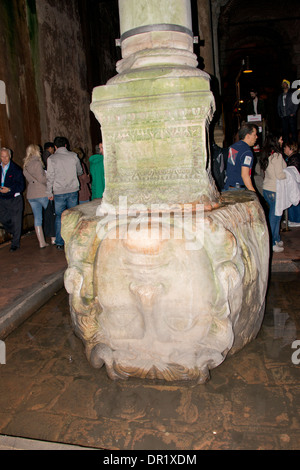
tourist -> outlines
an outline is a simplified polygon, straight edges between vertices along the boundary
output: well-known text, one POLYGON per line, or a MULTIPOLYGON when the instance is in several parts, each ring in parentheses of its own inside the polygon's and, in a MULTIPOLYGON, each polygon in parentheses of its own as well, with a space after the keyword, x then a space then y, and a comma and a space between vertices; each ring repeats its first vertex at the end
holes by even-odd
POLYGON ((45 169, 41 156, 39 145, 30 144, 26 150, 26 155, 24 159, 23 173, 28 183, 27 192, 27 198, 33 212, 35 232, 39 243, 40 248, 44 248, 49 245, 45 241, 45 239, 42 225, 43 219, 43 208, 45 211, 49 203, 46 191, 47 187, 46 186, 47 183, 45 169))
POLYGON ((79 204, 83 204, 89 202, 91 197, 90 182, 91 179, 84 161, 85 157, 85 155, 82 149, 80 148, 75 148, 71 150, 76 153, 80 161, 82 167, 83 173, 79 177, 80 188, 79 191, 79 204))
POLYGON ((44 167, 47 168, 47 159, 48 159, 50 155, 52 155, 55 151, 54 143, 52 142, 46 142, 44 145, 44 149, 42 155, 42 160, 44 164, 44 167))
POLYGON ((290 83, 288 80, 284 79, 281 86, 283 91, 278 98, 277 107, 278 113, 281 120, 282 126, 283 137, 284 141, 289 140, 290 134, 293 141, 297 142, 297 120, 296 116, 297 114, 298 104, 294 102, 292 98, 293 94, 290 88, 290 83))
POLYGON ((281 252, 284 250, 283 246, 283 242, 280 238, 280 226, 281 216, 275 215, 276 201, 276 194, 277 180, 282 180, 287 178, 283 170, 287 167, 282 155, 280 139, 272 134, 268 134, 264 143, 262 155, 260 162, 261 167, 264 173, 263 190, 263 196, 268 205, 268 215, 272 245, 272 250, 275 252, 281 252))
MULTIPOLYGON (((288 141, 284 146, 284 152, 287 157, 287 166, 289 167, 294 166, 297 170, 300 174, 300 155, 298 151, 298 147, 297 143, 288 141)), ((300 203, 297 205, 291 205, 288 209, 288 225, 292 227, 300 227, 300 203)))
MULTIPOLYGON (((54 200, 48 200, 48 204, 47 208, 43 212, 43 227, 44 235, 51 238, 51 244, 55 246, 55 215, 54 200)), ((47 163, 49 156, 53 154, 55 150, 54 143, 50 142, 46 142, 44 145, 44 150, 42 155, 42 159, 45 167, 45 171, 47 171, 47 163)))
POLYGON ((263 99, 259 98, 258 97, 258 93, 256 89, 251 89, 250 92, 250 98, 246 105, 246 114, 249 115, 261 115, 261 120, 265 118, 265 104, 263 99))
POLYGON ((89 158, 90 168, 90 172, 92 180, 91 183, 92 196, 92 200, 102 198, 105 187, 104 161, 103 150, 103 143, 98 143, 100 144, 96 145, 95 154, 89 158))
POLYGON ((13 252, 20 248, 20 241, 22 229, 23 211, 23 202, 22 193, 25 188, 25 183, 22 170, 20 167, 11 160, 11 150, 4 147, 0 149, 0 158, 1 162, 0 167, 0 179, 1 183, 0 194, 0 222, 8 233, 12 233, 12 238, 10 251, 13 252))
POLYGON ((251 178, 251 171, 253 164, 254 157, 251 148, 256 143, 257 137, 257 128, 254 124, 246 123, 239 129, 239 140, 230 147, 229 150, 226 173, 226 180, 224 190, 247 189, 251 191, 255 191, 251 178))
POLYGON ((54 140, 55 149, 56 149, 55 153, 48 158, 47 167, 47 194, 50 201, 54 199, 56 219, 55 217, 56 239, 55 241, 57 249, 64 250, 64 241, 61 235, 61 216, 64 210, 74 207, 78 204, 78 200, 79 182, 78 177, 83 173, 79 158, 75 153, 68 150, 68 140, 64 137, 56 137, 54 140))

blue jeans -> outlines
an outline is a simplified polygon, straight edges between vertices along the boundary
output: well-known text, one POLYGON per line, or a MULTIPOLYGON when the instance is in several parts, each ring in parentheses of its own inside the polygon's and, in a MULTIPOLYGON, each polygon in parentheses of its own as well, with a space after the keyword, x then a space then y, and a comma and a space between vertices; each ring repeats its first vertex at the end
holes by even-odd
POLYGON ((283 139, 286 141, 289 139, 289 135, 291 132, 292 136, 292 140, 297 143, 297 120, 296 115, 293 116, 288 116, 281 118, 282 124, 283 139))
POLYGON ((276 192, 269 191, 265 190, 263 190, 263 195, 269 207, 269 221, 271 233, 272 241, 272 246, 274 246, 276 242, 280 242, 280 226, 281 216, 276 216, 275 214, 276 196, 276 192))
POLYGON ((42 198, 38 198, 30 199, 28 200, 32 209, 34 217, 34 225, 37 226, 42 226, 43 219, 42 208, 46 209, 48 205, 49 199, 48 201, 48 197, 40 197, 42 198))
POLYGON ((300 223, 300 203, 296 206, 293 205, 288 208, 288 220, 291 222, 300 223))
POLYGON ((54 194, 55 212, 56 216, 55 219, 56 245, 64 246, 64 241, 61 235, 61 216, 64 211, 78 205, 78 191, 70 193, 55 195, 54 194))

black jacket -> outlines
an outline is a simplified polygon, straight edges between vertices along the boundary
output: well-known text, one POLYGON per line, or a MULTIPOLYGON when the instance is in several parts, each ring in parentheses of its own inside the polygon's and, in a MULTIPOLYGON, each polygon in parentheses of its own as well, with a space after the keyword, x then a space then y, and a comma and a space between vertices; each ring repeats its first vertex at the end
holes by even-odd
POLYGON ((292 98, 293 94, 294 93, 290 90, 289 90, 286 95, 286 104, 287 105, 283 106, 283 92, 278 98, 277 107, 279 116, 282 118, 282 117, 286 117, 291 115, 292 114, 296 114, 298 108, 298 104, 293 102, 292 98))
POLYGON ((300 154, 298 153, 294 153, 296 154, 292 154, 289 158, 288 156, 287 162, 287 166, 295 166, 300 174, 300 154))
MULTIPOLYGON (((22 169, 16 164, 11 160, 9 167, 5 176, 4 186, 10 188, 10 192, 4 194, 0 192, 0 199, 9 199, 13 198, 16 193, 22 193, 25 188, 25 182, 22 169)), ((0 163, 0 182, 2 179, 2 166, 0 163)))
MULTIPOLYGON (((266 111, 265 110, 265 105, 264 100, 260 99, 258 99, 257 106, 257 114, 261 114, 262 118, 265 118, 266 111)), ((248 101, 246 107, 246 114, 249 115, 254 115, 255 113, 254 108, 254 104, 252 99, 248 101)))

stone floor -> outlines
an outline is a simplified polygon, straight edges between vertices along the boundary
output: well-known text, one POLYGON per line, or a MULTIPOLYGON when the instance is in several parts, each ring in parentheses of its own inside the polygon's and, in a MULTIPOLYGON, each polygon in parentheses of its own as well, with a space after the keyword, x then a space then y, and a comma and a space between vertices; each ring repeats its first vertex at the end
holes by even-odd
MULTIPOLYGON (((63 287, 43 305, 5 338, 6 364, 0 364, 0 433, 4 439, 19 438, 51 444, 111 450, 216 450, 259 449, 294 450, 300 448, 300 363, 300 298, 298 260, 299 228, 282 236, 293 251, 289 261, 294 260, 287 270, 287 259, 278 258, 270 278, 264 322, 257 338, 236 355, 228 358, 217 368, 212 371, 210 380, 207 384, 151 382, 132 378, 124 382, 111 382, 104 368, 98 370, 92 369, 85 357, 82 343, 73 333, 70 323, 68 297, 63 287), (299 339, 298 349, 292 349, 293 342, 299 339), (283 261, 284 269, 278 272, 283 261)), ((31 258, 53 256, 54 261, 58 255, 53 246, 41 251, 33 245, 31 258)), ((21 249, 19 259, 15 258, 14 278, 16 284, 22 273, 21 249)), ((44 278, 43 268, 38 273, 32 269, 32 283, 44 278)), ((54 262, 59 270, 65 262, 62 258, 54 262)), ((0 247, 1 255, 7 252, 9 247, 0 247)), ((28 239, 23 241, 23 249, 29 243, 28 239)), ((51 270, 45 261, 48 274, 51 270)))

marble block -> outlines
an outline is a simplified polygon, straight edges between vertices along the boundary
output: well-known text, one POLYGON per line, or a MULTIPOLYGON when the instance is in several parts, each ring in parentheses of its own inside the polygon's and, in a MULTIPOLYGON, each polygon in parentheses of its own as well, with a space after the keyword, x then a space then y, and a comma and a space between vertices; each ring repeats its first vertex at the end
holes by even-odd
POLYGON ((206 74, 196 69, 177 67, 156 67, 145 70, 132 71, 118 75, 109 81, 107 85, 94 88, 91 108, 101 125, 103 137, 106 189, 103 197, 106 202, 117 206, 119 195, 126 196, 130 203, 140 203, 149 205, 153 203, 189 203, 198 202, 208 205, 217 204, 219 195, 207 166, 207 126, 213 115, 215 105, 206 74))

